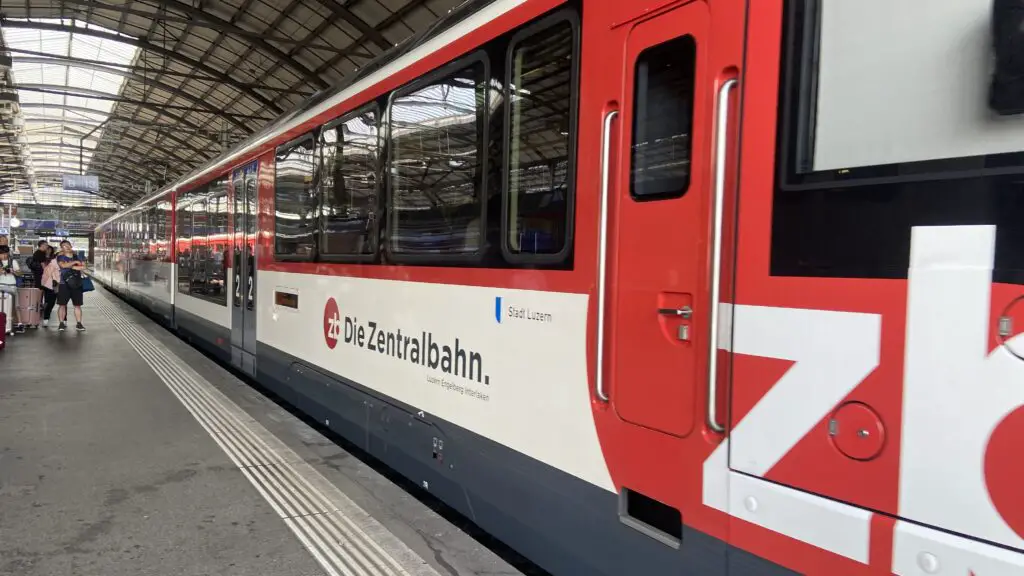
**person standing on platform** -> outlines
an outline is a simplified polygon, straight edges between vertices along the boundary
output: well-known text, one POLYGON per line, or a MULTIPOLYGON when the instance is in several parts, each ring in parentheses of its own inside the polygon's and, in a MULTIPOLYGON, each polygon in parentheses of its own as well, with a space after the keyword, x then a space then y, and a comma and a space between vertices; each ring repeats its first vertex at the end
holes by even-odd
POLYGON ((67 305, 69 301, 73 304, 77 331, 84 331, 85 327, 82 322, 83 286, 82 272, 84 268, 84 264, 73 250, 71 243, 65 240, 60 243, 61 252, 55 257, 61 273, 57 295, 59 325, 58 331, 66 331, 67 305))
POLYGON ((43 270, 48 260, 49 250, 50 247, 46 240, 40 240, 37 244, 37 249, 33 254, 28 264, 36 279, 39 286, 43 286, 42 281, 43 270))
MULTIPOLYGON (((10 313, 17 314, 17 300, 18 296, 17 287, 17 278, 21 273, 19 263, 13 257, 10 252, 10 247, 3 243, 0 247, 0 292, 7 294, 11 301, 10 313)), ((19 318, 18 319, 17 327, 19 331, 24 331, 19 318)), ((0 329, 6 331, 7 327, 3 325, 0 329)))
POLYGON ((48 327, 52 311, 56 304, 58 287, 60 283, 61 270, 56 260, 56 254, 53 246, 47 246, 46 255, 40 286, 43 291, 43 300, 44 304, 42 312, 42 326, 48 327))

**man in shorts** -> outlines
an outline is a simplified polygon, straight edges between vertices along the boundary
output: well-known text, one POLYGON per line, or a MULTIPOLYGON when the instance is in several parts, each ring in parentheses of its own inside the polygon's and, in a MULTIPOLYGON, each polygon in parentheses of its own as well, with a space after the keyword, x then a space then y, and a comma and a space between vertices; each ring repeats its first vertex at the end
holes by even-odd
POLYGON ((78 257, 69 241, 65 240, 60 243, 60 251, 56 258, 61 272, 57 295, 59 325, 58 330, 62 332, 66 330, 67 305, 69 301, 72 303, 77 324, 76 329, 83 332, 85 328, 82 322, 82 309, 83 299, 82 272, 84 268, 84 264, 78 257))

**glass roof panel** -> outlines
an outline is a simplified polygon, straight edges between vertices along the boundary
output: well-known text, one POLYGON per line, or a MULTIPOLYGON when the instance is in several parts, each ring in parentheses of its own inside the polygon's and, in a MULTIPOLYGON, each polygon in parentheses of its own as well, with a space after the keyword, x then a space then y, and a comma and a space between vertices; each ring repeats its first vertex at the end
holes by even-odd
MULTIPOLYGON (((94 199, 101 204, 83 204, 90 195, 82 192, 60 190, 60 176, 64 173, 77 173, 84 168, 86 173, 103 130, 99 128, 85 141, 79 139, 94 127, 108 119, 116 103, 114 99, 98 98, 97 93, 118 97, 126 81, 118 66, 133 64, 139 52, 135 46, 109 39, 92 37, 73 32, 3 27, 0 31, 3 35, 4 44, 10 48, 52 55, 41 63, 39 55, 23 56, 14 51, 12 70, 25 120, 23 131, 19 137, 22 162, 32 190, 0 196, 2 202, 32 201, 80 206, 115 205, 107 200, 94 199), (69 57, 106 62, 112 66, 112 72, 106 72, 59 58, 69 57)), ((69 19, 15 19, 21 22, 50 23, 101 31, 118 35, 115 31, 69 19)))
POLYGON ((64 207, 82 207, 112 209, 118 209, 119 205, 111 201, 89 193, 78 191, 64 190, 59 186, 41 185, 30 191, 21 191, 9 193, 0 197, 0 203, 13 204, 33 204, 54 205, 64 207))

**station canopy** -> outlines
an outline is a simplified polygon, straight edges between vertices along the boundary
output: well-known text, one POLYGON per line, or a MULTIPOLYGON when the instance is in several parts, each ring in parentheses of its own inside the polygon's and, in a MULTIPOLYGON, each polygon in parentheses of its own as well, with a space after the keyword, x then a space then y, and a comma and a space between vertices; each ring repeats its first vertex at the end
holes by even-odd
POLYGON ((399 43, 424 30, 466 0, 24 0, 5 0, 0 8, 0 203, 34 204, 74 207, 117 208, 131 203, 214 158, 310 96, 335 86, 399 43), (66 179, 80 174, 89 176, 66 187, 66 179))

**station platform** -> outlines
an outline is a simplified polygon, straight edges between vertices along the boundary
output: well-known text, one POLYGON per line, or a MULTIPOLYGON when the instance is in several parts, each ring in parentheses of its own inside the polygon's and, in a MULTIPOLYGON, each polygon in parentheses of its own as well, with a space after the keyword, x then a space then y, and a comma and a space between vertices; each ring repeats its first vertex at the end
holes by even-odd
POLYGON ((53 325, 12 337, 0 355, 0 574, 7 576, 110 576, 175 575, 371 576, 534 575, 543 573, 519 566, 508 555, 400 485, 270 399, 103 289, 85 295, 85 332, 57 332, 53 325))

